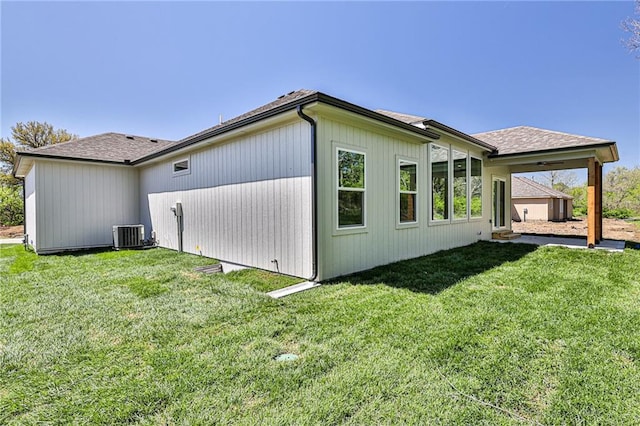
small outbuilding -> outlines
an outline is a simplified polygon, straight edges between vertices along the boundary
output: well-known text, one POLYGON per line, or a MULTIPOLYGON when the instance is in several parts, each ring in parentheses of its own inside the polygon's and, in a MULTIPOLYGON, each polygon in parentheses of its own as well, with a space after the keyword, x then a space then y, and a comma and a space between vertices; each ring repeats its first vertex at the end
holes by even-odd
POLYGON ((512 176, 511 181, 511 208, 512 220, 519 222, 531 220, 550 221, 565 221, 572 218, 573 208, 572 201, 574 197, 545 186, 530 179, 519 176, 512 176))

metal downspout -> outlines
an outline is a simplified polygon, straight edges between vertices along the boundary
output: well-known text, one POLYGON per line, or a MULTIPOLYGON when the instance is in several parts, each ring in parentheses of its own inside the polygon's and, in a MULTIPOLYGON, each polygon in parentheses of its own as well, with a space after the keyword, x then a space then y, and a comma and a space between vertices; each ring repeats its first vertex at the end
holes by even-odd
POLYGON ((316 165, 317 151, 317 131, 316 122, 309 116, 303 113, 303 105, 298 105, 296 109, 298 116, 309 123, 311 127, 311 165, 312 171, 311 175, 312 179, 312 224, 313 228, 312 259, 312 267, 313 275, 306 281, 316 281, 318 274, 318 214, 317 210, 318 206, 317 181, 317 169, 316 165))
POLYGON ((22 190, 23 212, 23 243, 26 249, 28 246, 27 223, 26 200, 26 179, 22 179, 22 190))

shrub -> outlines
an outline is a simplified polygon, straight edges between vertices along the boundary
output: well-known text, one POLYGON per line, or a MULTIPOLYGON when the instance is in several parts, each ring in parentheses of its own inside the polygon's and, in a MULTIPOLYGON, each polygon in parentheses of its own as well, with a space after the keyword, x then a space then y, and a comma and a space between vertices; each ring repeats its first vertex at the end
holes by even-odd
POLYGON ((621 219, 625 219, 630 218, 634 216, 634 212, 627 208, 606 209, 606 206, 603 210, 603 217, 608 218, 621 219))
POLYGON ((0 186, 0 225, 9 226, 18 225, 22 224, 24 219, 23 212, 23 202, 21 193, 19 187, 14 187, 0 186))

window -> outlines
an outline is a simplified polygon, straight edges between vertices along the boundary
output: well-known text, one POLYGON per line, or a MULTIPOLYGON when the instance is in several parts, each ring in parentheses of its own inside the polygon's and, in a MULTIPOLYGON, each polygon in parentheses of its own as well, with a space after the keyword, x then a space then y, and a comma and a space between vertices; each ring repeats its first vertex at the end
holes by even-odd
POLYGON ((431 217, 432 220, 447 220, 449 217, 449 149, 433 144, 430 147, 431 179, 431 196, 432 194, 431 217))
POLYGON ((453 164, 453 219, 467 219, 467 153, 462 151, 452 150, 453 164))
POLYGON ((498 177, 493 177, 493 223, 494 229, 502 228, 506 227, 506 213, 507 209, 506 204, 506 182, 504 178, 498 177))
POLYGON ((360 152, 342 149, 337 149, 338 197, 338 228, 362 227, 365 226, 365 154, 360 152))
POLYGON ((190 173, 190 162, 189 158, 185 158, 174 162, 172 164, 173 175, 176 176, 188 174, 190 173))
POLYGON ((399 160, 399 166, 398 170, 399 174, 399 223, 406 223, 417 222, 417 216, 416 212, 417 206, 417 163, 405 160, 399 160))
POLYGON ((470 166, 470 212, 471 218, 482 218, 482 160, 472 157, 470 159, 471 168, 470 166))

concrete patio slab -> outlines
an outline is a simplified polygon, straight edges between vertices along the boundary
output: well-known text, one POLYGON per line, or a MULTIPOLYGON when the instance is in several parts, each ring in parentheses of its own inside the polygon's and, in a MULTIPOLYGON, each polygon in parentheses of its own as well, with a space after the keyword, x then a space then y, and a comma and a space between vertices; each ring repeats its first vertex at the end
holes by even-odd
POLYGON ((22 244, 23 243, 23 239, 21 238, 8 238, 4 239, 0 239, 0 245, 18 244, 22 244))
MULTIPOLYGON (((556 236, 524 235, 520 238, 508 241, 502 240, 492 240, 490 241, 504 243, 515 243, 532 244, 540 246, 558 246, 576 249, 588 249, 587 245, 586 238, 576 238, 556 236)), ((600 250, 606 250, 614 252, 620 252, 624 251, 625 243, 624 241, 612 240, 603 240, 594 248, 600 250)))

